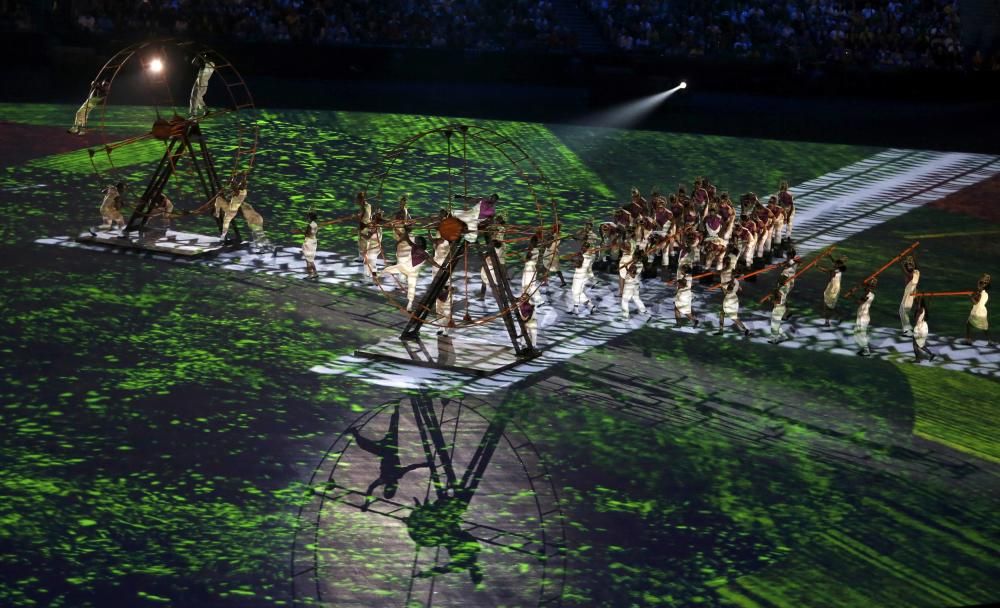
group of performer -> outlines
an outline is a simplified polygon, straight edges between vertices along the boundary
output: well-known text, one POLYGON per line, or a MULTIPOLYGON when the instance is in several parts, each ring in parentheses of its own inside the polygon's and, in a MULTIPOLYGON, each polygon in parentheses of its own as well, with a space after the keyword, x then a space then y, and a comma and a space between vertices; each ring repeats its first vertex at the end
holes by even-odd
MULTIPOLYGON (((615 210, 612 219, 596 226, 591 221, 571 236, 577 243, 575 251, 562 255, 562 235, 558 224, 546 232, 532 234, 522 252, 508 252, 507 223, 496 211, 499 196, 467 200, 451 211, 441 209, 426 236, 416 234, 407 196, 402 196, 392 219, 373 209, 364 191, 356 195, 358 235, 358 262, 373 283, 392 276, 406 292, 406 310, 412 312, 422 268, 430 266, 435 277, 442 269, 457 238, 440 234, 441 222, 450 216, 460 220, 466 231, 460 237, 472 243, 485 238, 487 253, 480 262, 480 301, 500 275, 509 278, 506 261, 511 254, 524 259, 517 307, 533 338, 537 338, 536 307, 545 304, 544 289, 557 277, 562 287, 568 285, 560 266, 568 258, 573 266, 567 297, 570 314, 593 313, 597 306, 588 294, 588 286, 600 283, 594 269, 616 275, 621 317, 629 320, 633 307, 639 315, 653 314, 641 298, 642 279, 660 278, 675 286, 673 305, 675 322, 698 328, 700 321, 694 311, 694 287, 696 280, 721 293, 717 334, 724 333, 727 321, 747 337, 752 333, 739 317, 744 283, 776 269, 778 279, 763 301, 770 305, 769 342, 776 344, 789 338, 783 327, 788 316, 789 298, 798 277, 813 267, 829 276, 823 295, 824 328, 839 318, 837 312, 848 259, 825 249, 805 265, 791 243, 795 211, 794 198, 785 182, 765 205, 752 192, 741 196, 739 213, 725 192, 718 193, 707 180, 698 179, 689 197, 683 186, 666 196, 654 191, 648 200, 634 187, 629 203, 615 210), (379 270, 385 230, 390 230, 395 240, 395 261, 379 270)), ((844 295, 848 297, 859 291, 853 334, 860 356, 872 356, 869 332, 879 274, 898 262, 906 281, 898 310, 902 336, 911 339, 916 360, 937 357, 927 346, 929 296, 968 295, 973 305, 966 326, 966 343, 971 343, 973 330, 980 330, 990 342, 987 311, 991 277, 984 274, 973 292, 919 293, 921 275, 913 252, 920 243, 916 242, 844 295)), ((210 207, 220 227, 220 238, 225 242, 232 221, 241 210, 257 241, 263 238, 263 218, 248 204, 246 176, 238 175, 212 199, 210 207)), ((103 230, 124 229, 125 182, 107 186, 100 208, 103 230)), ((303 229, 302 253, 309 278, 318 279, 316 259, 319 227, 342 220, 321 222, 312 211, 303 229)), ((440 294, 433 311, 444 336, 452 325, 452 301, 456 291, 449 286, 440 294)), ((173 214, 173 202, 160 193, 149 214, 151 222, 159 218, 168 223, 173 214)))
MULTIPOLYGON (((956 293, 921 294, 918 290, 920 272, 913 252, 915 244, 842 296, 841 292, 848 260, 829 248, 806 264, 795 252, 792 238, 796 203, 786 182, 764 203, 752 192, 739 197, 739 210, 726 192, 720 192, 706 179, 697 179, 690 195, 683 186, 669 196, 653 191, 648 199, 633 187, 630 202, 615 210, 611 219, 596 225, 591 221, 570 236, 578 245, 571 253, 561 254, 562 235, 558 225, 550 232, 534 234, 520 252, 508 252, 507 225, 495 210, 498 196, 475 200, 476 206, 450 212, 470 227, 464 238, 473 242, 480 237, 495 254, 481 259, 479 300, 485 298, 490 277, 507 272, 506 259, 513 255, 523 260, 518 307, 523 317, 534 320, 534 308, 547 303, 543 294, 555 278, 564 288, 568 284, 559 264, 570 259, 573 269, 566 298, 571 314, 592 313, 596 306, 588 294, 588 286, 599 283, 595 270, 616 274, 621 318, 628 319, 632 313, 653 314, 641 298, 642 279, 660 278, 675 286, 673 301, 675 322, 698 327, 700 322, 693 308, 694 286, 698 281, 721 293, 717 334, 723 334, 727 321, 745 336, 752 334, 740 318, 740 302, 744 281, 755 281, 766 272, 777 271, 777 281, 764 299, 770 306, 769 342, 776 344, 789 338, 783 327, 788 317, 789 297, 799 276, 813 267, 829 276, 823 294, 824 328, 839 320, 837 312, 840 301, 857 293, 854 335, 860 357, 873 355, 868 334, 879 274, 898 262, 906 281, 899 311, 902 335, 912 340, 916 360, 937 356, 927 348, 929 297, 956 293), (487 212, 481 206, 491 202, 487 212)), ((407 292, 406 309, 412 313, 418 279, 424 266, 431 266, 434 276, 440 271, 453 244, 432 227, 427 238, 413 235, 414 222, 404 195, 392 219, 373 209, 364 191, 356 195, 358 230, 358 262, 363 265, 365 276, 375 282, 392 275, 407 292), (378 271, 385 229, 391 229, 396 241, 396 262, 378 271)), ((969 294, 973 305, 966 327, 966 340, 971 342, 973 329, 982 330, 989 341, 986 307, 991 280, 985 274, 969 294)), ((452 288, 441 295, 435 307, 444 334, 451 324, 452 288)), ((315 236, 302 247, 311 276, 315 274, 315 236)), ((304 232, 314 234, 319 225, 312 220, 304 232)), ((439 220, 450 214, 442 208, 439 220)))

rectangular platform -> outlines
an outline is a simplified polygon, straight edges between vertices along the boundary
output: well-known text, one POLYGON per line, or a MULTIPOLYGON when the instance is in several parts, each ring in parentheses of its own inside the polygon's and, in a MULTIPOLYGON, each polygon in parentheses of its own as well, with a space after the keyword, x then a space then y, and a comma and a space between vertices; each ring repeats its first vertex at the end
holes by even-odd
POLYGON ((194 233, 167 230, 162 236, 150 238, 150 236, 142 237, 136 233, 130 233, 127 237, 123 237, 120 231, 104 230, 95 230, 82 233, 75 239, 79 242, 99 244, 108 246, 164 253, 193 258, 213 254, 225 249, 223 242, 217 237, 194 233))
POLYGON ((429 339, 405 340, 398 338, 389 338, 372 345, 359 348, 355 355, 380 360, 391 361, 431 368, 464 372, 482 376, 487 376, 501 372, 532 359, 541 353, 537 350, 531 355, 517 357, 513 347, 477 339, 473 339, 452 334, 448 336, 434 336, 429 339))

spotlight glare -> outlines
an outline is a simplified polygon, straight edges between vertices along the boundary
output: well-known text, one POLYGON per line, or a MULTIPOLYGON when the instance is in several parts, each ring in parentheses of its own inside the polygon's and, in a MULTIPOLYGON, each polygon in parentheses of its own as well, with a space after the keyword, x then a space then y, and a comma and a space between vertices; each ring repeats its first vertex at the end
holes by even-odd
POLYGON ((687 84, 686 81, 682 81, 679 86, 679 88, 683 89, 687 88, 687 84))
POLYGON ((156 73, 160 73, 163 69, 163 65, 162 61, 158 58, 154 58, 149 62, 148 68, 151 72, 156 73))

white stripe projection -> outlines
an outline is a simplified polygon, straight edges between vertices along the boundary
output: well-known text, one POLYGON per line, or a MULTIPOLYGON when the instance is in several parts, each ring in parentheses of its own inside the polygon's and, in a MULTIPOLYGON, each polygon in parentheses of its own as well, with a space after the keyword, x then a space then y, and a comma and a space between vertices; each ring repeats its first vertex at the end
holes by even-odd
MULTIPOLYGON (((891 149, 791 188, 796 197, 795 237, 800 254, 818 250, 878 224, 1000 173, 1000 156, 891 149)), ((672 289, 657 280, 644 283, 640 294, 654 316, 638 315, 627 321, 617 319, 620 312, 617 294, 607 284, 589 289, 599 308, 592 316, 580 317, 568 314, 569 288, 549 288, 548 303, 537 312, 542 356, 508 371, 485 379, 461 373, 345 356, 313 366, 314 373, 346 376, 379 385, 406 388, 460 389, 466 393, 484 395, 502 389, 645 326, 682 332, 708 334, 704 329, 678 328, 673 322, 672 289)), ((215 266, 223 269, 305 279, 305 264, 297 248, 280 248, 276 256, 229 252, 213 258, 190 260, 158 254, 138 254, 155 259, 215 266)), ((1000 352, 979 342, 972 346, 960 345, 957 340, 931 335, 927 345, 940 356, 930 365, 1000 378, 1000 352)), ((817 319, 784 325, 793 338, 773 347, 811 350, 856 356, 851 323, 825 330, 817 319)), ((324 284, 342 284, 364 289, 377 289, 363 278, 360 265, 349 262, 350 256, 320 252, 316 261, 324 284)), ((872 327, 871 344, 881 356, 909 358, 913 352, 909 341, 901 338, 897 329, 872 327)), ((717 315, 718 297, 697 296, 696 303, 703 324, 717 328, 717 315)), ((499 323, 464 330, 470 337, 505 343, 508 337, 499 323)), ((765 343, 769 320, 762 314, 744 314, 744 321, 754 333, 748 340, 765 343)), ((110 249, 75 242, 71 237, 39 238, 38 243, 105 251, 110 249)), ((730 328, 724 338, 703 334, 703 340, 745 339, 730 328)), ((472 293, 479 289, 479 274, 471 275, 472 293)), ((421 280, 422 290, 430 283, 429 272, 421 280)), ((135 255, 129 250, 110 250, 135 255)), ((470 306, 482 306, 474 300, 470 306)))

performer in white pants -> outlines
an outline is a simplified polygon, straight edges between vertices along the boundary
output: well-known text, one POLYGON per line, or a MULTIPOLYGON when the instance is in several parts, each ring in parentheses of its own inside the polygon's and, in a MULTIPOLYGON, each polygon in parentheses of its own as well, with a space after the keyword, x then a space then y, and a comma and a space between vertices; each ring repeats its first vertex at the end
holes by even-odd
POLYGON ((791 242, 792 236, 793 224, 795 216, 795 209, 794 198, 792 194, 788 189, 788 185, 787 181, 782 181, 779 186, 778 202, 784 212, 784 226, 786 234, 778 240, 780 243, 787 239, 791 242))
POLYGON ((522 277, 522 296, 528 298, 533 305, 541 305, 543 300, 537 278, 537 262, 536 258, 537 250, 532 248, 527 251, 525 255, 525 260, 522 277))
POLYGON ((740 283, 735 279, 731 279, 729 282, 722 285, 723 297, 722 309, 719 320, 719 328, 717 332, 718 336, 723 334, 725 321, 727 317, 732 319, 735 326, 746 336, 750 335, 749 331, 738 317, 739 309, 739 301, 738 294, 740 290, 740 283))
POLYGON ((271 244, 264 230, 264 220, 262 215, 254 209, 249 202, 244 201, 240 208, 241 212, 251 231, 252 245, 251 250, 256 253, 271 249, 271 244))
POLYGON ((553 228, 552 240, 548 247, 546 247, 543 254, 544 265, 549 276, 554 275, 560 278, 561 286, 565 287, 566 282, 560 267, 559 249, 561 241, 559 234, 559 227, 557 223, 553 228))
POLYGON ((318 273, 315 264, 315 257, 317 252, 318 246, 317 234, 318 230, 317 215, 313 212, 309 212, 307 216, 308 223, 303 231, 304 237, 302 248, 302 254, 306 262, 307 278, 314 279, 318 279, 318 273))
POLYGON ((222 229, 219 239, 224 242, 227 236, 229 227, 232 221, 237 215, 247 196, 247 192, 246 183, 238 179, 233 185, 231 194, 228 200, 225 196, 225 191, 221 192, 216 198, 215 206, 217 215, 222 217, 222 229))
POLYGON ((789 291, 784 285, 775 289, 771 294, 772 309, 770 320, 770 335, 768 342, 772 344, 776 344, 788 338, 788 335, 782 329, 782 321, 787 311, 787 298, 789 291))
POLYGON ((99 229, 109 229, 124 228, 125 224, 125 220, 121 212, 124 202, 123 197, 126 187, 125 182, 119 182, 114 185, 108 185, 105 191, 105 195, 100 206, 100 212, 102 219, 102 224, 99 229))
POLYGON ((621 299, 622 319, 629 319, 629 314, 630 302, 634 301, 638 309, 639 314, 646 314, 646 308, 639 295, 640 283, 638 265, 634 263, 628 267, 625 277, 623 290, 621 299))
POLYGON ((988 344, 992 344, 989 333, 988 317, 986 305, 989 298, 989 291, 991 283, 991 276, 985 273, 978 282, 976 292, 970 296, 973 306, 967 321, 966 330, 966 343, 971 344, 972 340, 971 335, 973 329, 978 329, 985 333, 988 344))
POLYGON ((909 313, 914 301, 914 294, 918 285, 920 277, 920 270, 913 268, 908 273, 908 281, 905 286, 899 309, 899 316, 903 335, 908 336, 912 335, 912 327, 910 322, 909 313))
POLYGON ((382 220, 381 212, 377 212, 361 230, 359 242, 363 243, 363 248, 361 251, 364 276, 370 279, 374 282, 378 272, 378 261, 382 248, 383 229, 380 225, 382 220))
POLYGON ((930 361, 935 360, 936 354, 930 351, 926 346, 926 341, 929 333, 929 329, 927 321, 927 314, 926 299, 922 297, 916 298, 913 309, 914 313, 913 344, 914 353, 916 362, 920 363, 922 354, 927 356, 930 361))
POLYGON ((207 91, 209 82, 215 70, 216 66, 213 62, 202 55, 197 55, 193 62, 200 67, 191 90, 189 102, 189 116, 194 117, 204 112, 206 108, 204 101, 204 97, 207 91))
POLYGON ((678 277, 676 281, 677 288, 674 297, 674 312, 676 324, 680 325, 682 315, 692 322, 692 326, 696 328, 700 321, 693 315, 692 308, 693 293, 692 292, 693 282, 691 278, 691 269, 689 265, 684 265, 679 268, 678 277))
POLYGON ((373 211, 371 206, 367 199, 365 191, 359 191, 355 197, 355 201, 358 207, 358 224, 359 228, 358 241, 358 257, 355 262, 364 263, 368 246, 370 231, 368 227, 372 221, 373 211))
POLYGON ((434 250, 433 263, 434 261, 433 277, 436 277, 443 267, 449 255, 451 245, 448 240, 438 235, 438 237, 433 240, 434 250))
POLYGON ((841 289, 842 276, 846 269, 845 258, 839 258, 834 261, 834 266, 831 268, 821 268, 821 270, 827 272, 830 276, 828 283, 824 290, 823 296, 824 304, 824 327, 830 327, 830 318, 835 315, 841 289))
POLYGON ((87 98, 76 112, 73 125, 68 130, 68 132, 79 135, 83 135, 86 131, 90 113, 97 107, 103 103, 109 91, 110 85, 105 79, 99 82, 95 81, 91 82, 91 87, 87 98))
POLYGON ((872 279, 864 285, 865 293, 859 301, 854 332, 854 338, 859 348, 858 355, 867 357, 872 355, 869 345, 870 308, 875 296, 875 288, 877 285, 877 279, 872 279))
MULTIPOLYGON (((590 275, 590 270, 586 263, 586 254, 574 258, 574 263, 575 267, 572 279, 571 291, 572 297, 572 314, 579 314, 578 306, 589 306, 591 314, 596 309, 587 295, 585 290, 587 281, 590 275)), ((593 256, 590 257, 592 262, 593 256)))
POLYGON ((407 311, 412 311, 418 281, 420 272, 425 262, 429 257, 426 250, 426 239, 422 236, 418 236, 414 239, 410 239, 409 230, 405 229, 401 234, 402 238, 397 245, 397 253, 396 264, 385 268, 381 273, 396 276, 402 274, 405 280, 407 293, 407 311))

